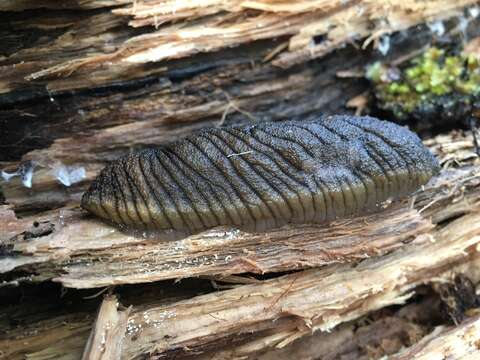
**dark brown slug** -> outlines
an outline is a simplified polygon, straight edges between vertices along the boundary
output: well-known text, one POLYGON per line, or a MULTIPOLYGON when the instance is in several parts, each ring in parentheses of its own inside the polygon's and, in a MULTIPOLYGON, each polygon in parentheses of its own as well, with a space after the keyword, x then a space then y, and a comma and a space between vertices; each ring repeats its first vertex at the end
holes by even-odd
POLYGON ((212 128, 192 135, 170 145, 137 152, 113 162, 104 169, 81 199, 83 208, 124 228, 145 231, 173 232, 184 235, 195 233, 220 225, 231 225, 247 231, 260 231, 290 223, 322 223, 335 219, 373 211, 386 201, 406 196, 428 181, 439 169, 438 162, 415 134, 403 127, 370 117, 329 116, 307 121, 291 121, 255 124, 225 128, 212 128))

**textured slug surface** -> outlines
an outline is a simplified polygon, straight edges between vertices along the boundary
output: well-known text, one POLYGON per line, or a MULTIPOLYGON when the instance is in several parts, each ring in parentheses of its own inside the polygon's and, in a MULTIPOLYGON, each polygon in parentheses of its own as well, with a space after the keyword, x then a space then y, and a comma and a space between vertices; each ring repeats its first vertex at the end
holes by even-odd
POLYGON ((190 136, 168 146, 145 150, 119 159, 106 167, 83 196, 81 207, 122 227, 144 231, 152 230, 187 235, 220 225, 232 225, 247 231, 260 231, 290 223, 320 223, 343 217, 371 212, 388 200, 393 200, 406 196, 428 181, 439 170, 438 162, 415 134, 400 126, 370 117, 330 116, 307 121, 292 121, 256 124, 226 128, 213 128, 190 136))

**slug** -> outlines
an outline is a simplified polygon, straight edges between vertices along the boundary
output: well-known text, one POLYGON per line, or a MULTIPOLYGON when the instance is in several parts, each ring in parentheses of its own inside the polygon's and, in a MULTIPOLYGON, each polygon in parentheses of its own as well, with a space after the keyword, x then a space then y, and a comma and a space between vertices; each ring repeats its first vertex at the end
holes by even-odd
POLYGON ((207 129, 166 146, 147 149, 121 158, 109 164, 93 182, 82 198, 82 208, 125 229, 171 233, 182 235, 193 234, 219 225, 230 225, 246 231, 261 231, 291 223, 325 223, 332 220, 375 211, 386 201, 402 198, 416 190, 440 170, 438 162, 415 134, 403 127, 371 117, 338 116, 321 117, 306 121, 286 121, 207 129))

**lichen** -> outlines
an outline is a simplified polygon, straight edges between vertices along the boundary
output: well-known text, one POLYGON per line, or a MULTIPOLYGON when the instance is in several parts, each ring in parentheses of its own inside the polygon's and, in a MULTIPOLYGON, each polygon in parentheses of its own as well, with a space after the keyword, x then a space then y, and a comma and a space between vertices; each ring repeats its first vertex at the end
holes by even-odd
POLYGON ((444 112, 443 116, 457 116, 470 106, 480 94, 480 60, 475 56, 461 53, 455 54, 435 47, 431 47, 419 56, 413 59, 402 69, 388 66, 379 62, 375 63, 368 68, 366 75, 374 84, 377 104, 380 109, 389 111, 399 120, 405 120, 411 117, 418 118, 423 118, 430 113, 444 112))

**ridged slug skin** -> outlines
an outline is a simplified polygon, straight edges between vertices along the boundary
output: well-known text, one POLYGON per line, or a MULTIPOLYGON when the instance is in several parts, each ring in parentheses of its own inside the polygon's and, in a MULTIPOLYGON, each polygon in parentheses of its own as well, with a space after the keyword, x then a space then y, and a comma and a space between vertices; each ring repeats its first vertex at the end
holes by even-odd
POLYGON ((329 116, 307 121, 291 121, 254 124, 224 128, 213 128, 194 134, 167 146, 140 151, 114 161, 103 170, 82 198, 83 208, 124 228, 142 231, 157 231, 187 235, 220 225, 231 225, 247 231, 260 231, 290 223, 323 223, 339 218, 372 212, 387 200, 394 200, 408 195, 427 182, 439 169, 438 162, 415 134, 403 127, 370 117, 329 116))

